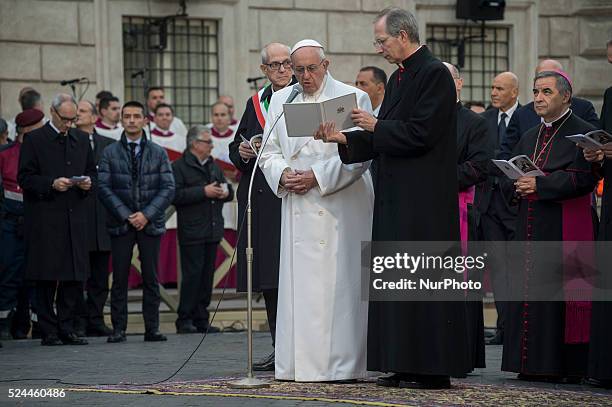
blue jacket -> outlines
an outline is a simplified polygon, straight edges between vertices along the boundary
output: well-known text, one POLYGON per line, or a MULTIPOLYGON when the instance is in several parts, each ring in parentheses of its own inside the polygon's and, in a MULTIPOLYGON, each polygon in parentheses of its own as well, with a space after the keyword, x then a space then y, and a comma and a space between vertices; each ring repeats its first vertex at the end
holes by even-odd
MULTIPOLYGON (((512 152, 521 137, 527 130, 540 124, 542 119, 536 113, 534 109, 533 102, 528 103, 515 111, 508 125, 505 138, 502 142, 500 151, 497 158, 507 160, 512 158, 512 152)), ((600 128, 599 120, 592 104, 590 101, 576 97, 572 97, 571 102, 571 108, 574 114, 585 121, 593 125, 597 128, 600 128)))
POLYGON ((156 236, 165 233, 165 211, 172 202, 175 190, 175 183, 167 152, 161 147, 147 139, 143 131, 140 147, 139 159, 140 165, 137 182, 133 184, 132 177, 132 165, 125 133, 121 135, 121 139, 105 148, 98 165, 99 187, 99 198, 110 213, 107 224, 108 230, 112 237, 126 234, 131 226, 127 219, 133 213, 141 211, 149 221, 143 230, 147 235, 156 236))

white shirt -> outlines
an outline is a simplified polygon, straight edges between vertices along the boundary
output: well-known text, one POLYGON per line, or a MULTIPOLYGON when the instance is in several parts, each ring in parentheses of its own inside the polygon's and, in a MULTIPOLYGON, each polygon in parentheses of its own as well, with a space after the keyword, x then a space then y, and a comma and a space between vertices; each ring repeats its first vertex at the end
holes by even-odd
POLYGON ((373 116, 377 118, 380 110, 380 108, 382 104, 382 103, 378 105, 373 111, 373 116))
POLYGON ((516 110, 518 107, 518 98, 514 105, 504 112, 500 110, 499 108, 497 122, 499 124, 501 120, 501 115, 504 113, 507 115, 505 119, 506 123, 506 126, 508 126, 510 120, 513 114, 516 110))

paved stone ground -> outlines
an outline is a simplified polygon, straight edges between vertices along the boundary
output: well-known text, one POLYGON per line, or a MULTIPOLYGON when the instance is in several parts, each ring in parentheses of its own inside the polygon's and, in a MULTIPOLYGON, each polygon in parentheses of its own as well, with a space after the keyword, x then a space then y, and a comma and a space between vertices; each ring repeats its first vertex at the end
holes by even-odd
MULTIPOLYGON (((121 381, 144 383, 162 380, 174 372, 195 348, 201 339, 201 335, 169 335, 169 341, 162 343, 144 343, 141 336, 128 336, 127 343, 110 345, 106 343, 106 338, 91 338, 88 346, 41 347, 38 340, 11 341, 3 342, 4 347, 0 351, 0 380, 31 378, 58 378, 65 381, 91 384, 100 383, 115 383, 121 381)), ((91 406, 107 405, 128 406, 241 406, 337 406, 341 404, 317 402, 194 396, 162 396, 67 392, 65 399, 8 399, 9 388, 52 388, 63 387, 51 381, 27 381, 14 383, 0 383, 0 405, 91 406)), ((223 376, 240 376, 246 369, 246 333, 223 333, 208 336, 188 365, 173 380, 191 380, 223 376)), ((486 384, 503 384, 524 385, 514 379, 515 375, 501 372, 501 346, 488 346, 487 351, 487 368, 478 371, 464 380, 486 384)), ((269 333, 256 333, 254 339, 255 360, 265 355, 271 350, 269 333)), ((540 384, 528 383, 530 387, 556 387, 568 390, 593 390, 591 386, 540 384)))

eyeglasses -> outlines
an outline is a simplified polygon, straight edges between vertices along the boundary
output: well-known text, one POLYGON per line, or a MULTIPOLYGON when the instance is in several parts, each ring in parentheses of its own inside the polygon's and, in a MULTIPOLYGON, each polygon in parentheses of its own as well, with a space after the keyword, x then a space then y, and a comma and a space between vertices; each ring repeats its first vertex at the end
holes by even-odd
POLYGON ((209 144, 209 145, 213 143, 213 141, 211 140, 205 140, 199 139, 195 139, 196 142, 199 142, 209 144))
POLYGON ((382 49, 386 41, 392 37, 393 36, 387 36, 387 37, 380 39, 376 39, 373 43, 374 48, 377 49, 382 49))
POLYGON ((64 116, 60 115, 58 111, 53 107, 53 110, 63 123, 73 123, 77 120, 77 116, 70 118, 62 117, 64 116))
POLYGON ((277 71, 279 70, 281 66, 285 69, 289 70, 292 66, 291 61, 287 60, 280 62, 274 62, 267 64, 263 64, 268 67, 273 71, 277 71))
POLYGON ((316 73, 325 60, 325 59, 318 64, 309 65, 305 67, 302 66, 294 67, 294 71, 296 75, 304 75, 304 74, 306 70, 310 73, 316 73))

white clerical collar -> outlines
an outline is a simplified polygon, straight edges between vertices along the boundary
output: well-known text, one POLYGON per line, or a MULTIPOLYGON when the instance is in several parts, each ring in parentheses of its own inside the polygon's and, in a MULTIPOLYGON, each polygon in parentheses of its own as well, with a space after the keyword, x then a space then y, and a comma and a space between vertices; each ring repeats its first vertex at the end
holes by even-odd
POLYGON ((322 83, 319 89, 312 94, 310 95, 304 93, 303 96, 304 101, 317 101, 322 93, 326 85, 327 80, 329 76, 327 72, 322 83))
POLYGON ((50 119, 48 122, 49 124, 56 133, 61 134, 60 130, 56 127, 54 125, 52 121, 50 119))
POLYGON ((567 108, 561 115, 550 122, 545 122, 543 118, 541 118, 541 122, 547 127, 552 127, 556 121, 565 116, 571 109, 569 108, 567 108))

